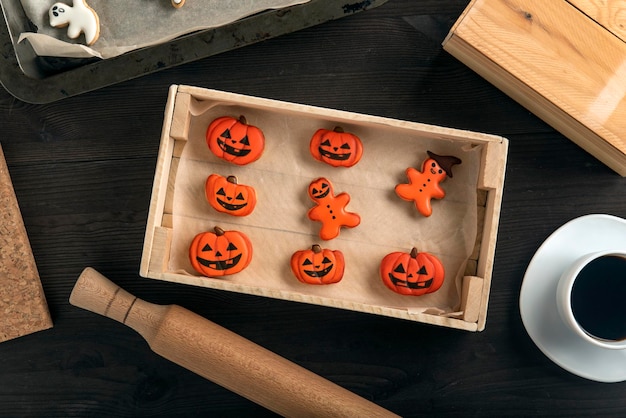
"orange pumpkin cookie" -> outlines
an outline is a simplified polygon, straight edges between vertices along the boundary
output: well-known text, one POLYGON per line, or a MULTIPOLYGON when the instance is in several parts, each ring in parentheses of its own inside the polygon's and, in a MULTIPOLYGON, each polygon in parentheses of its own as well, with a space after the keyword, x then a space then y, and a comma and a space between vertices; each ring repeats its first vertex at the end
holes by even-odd
POLYGON ((196 235, 191 244, 189 250, 190 260, 193 268, 198 272, 208 277, 223 276, 238 273, 248 266, 252 258, 253 249, 252 244, 248 237, 244 233, 235 230, 225 231, 218 227, 214 227, 214 232, 210 231, 200 233, 196 235))
POLYGON ((247 216, 254 210, 257 201, 255 189, 251 186, 239 184, 235 176, 230 176, 226 177, 216 174, 211 174, 207 179, 205 186, 205 194, 208 202, 217 211, 235 216, 247 216))
POLYGON ((398 184, 395 188, 396 194, 401 198, 408 201, 413 201, 418 211, 423 215, 429 217, 432 213, 431 199, 442 199, 445 195, 445 191, 441 188, 440 184, 447 176, 452 178, 453 176, 451 169, 453 165, 460 164, 462 162, 459 158, 452 156, 441 156, 427 150, 429 158, 424 161, 421 172, 411 167, 406 170, 406 174, 409 180, 409 184, 398 184))
POLYGON ((350 197, 347 193, 343 192, 335 196, 333 191, 333 187, 331 183, 328 179, 321 177, 311 182, 308 189, 309 197, 317 204, 308 211, 308 216, 311 220, 321 222, 322 226, 319 233, 320 238, 324 240, 331 240, 339 235, 341 227, 346 227, 351 228, 360 225, 360 216, 355 213, 346 211, 346 207, 350 201, 350 197))
POLYGON ((338 250, 322 249, 321 245, 315 244, 309 249, 296 251, 292 256, 290 261, 292 272, 300 282, 308 284, 316 284, 316 285, 337 283, 343 278, 345 263, 343 253, 338 250))
POLYGON ((212 121, 207 130, 206 135, 207 144, 210 150, 218 157, 226 161, 239 165, 245 165, 255 161, 260 158, 264 150, 265 142, 265 138, 263 132, 258 128, 252 125, 248 125, 244 116, 240 116, 238 119, 230 116, 223 116, 212 121))
POLYGON ((320 129, 315 132, 310 141, 310 154, 317 160, 335 167, 350 167, 359 162, 363 152, 363 146, 359 137, 353 134, 346 132, 340 127, 335 127, 334 130, 320 129))
POLYGON ((434 292, 440 288, 444 282, 445 272, 444 268, 440 260, 432 254, 420 252, 414 247, 410 253, 402 252, 394 252, 386 255, 382 260, 380 266, 380 275, 383 282, 388 288, 399 294, 417 296, 434 292))

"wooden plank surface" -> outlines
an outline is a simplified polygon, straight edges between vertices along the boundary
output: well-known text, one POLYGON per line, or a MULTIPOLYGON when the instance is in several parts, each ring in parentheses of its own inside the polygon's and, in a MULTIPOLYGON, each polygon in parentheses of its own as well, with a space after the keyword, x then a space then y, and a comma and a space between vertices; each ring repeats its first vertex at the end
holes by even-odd
POLYGON ((479 0, 472 2, 446 41, 446 49, 463 56, 466 63, 531 110, 619 172, 626 171, 626 99, 626 44, 569 3, 564 1, 512 0, 479 0))
POLYGON ((626 42, 626 0, 567 0, 567 1, 607 30, 624 42, 626 42))

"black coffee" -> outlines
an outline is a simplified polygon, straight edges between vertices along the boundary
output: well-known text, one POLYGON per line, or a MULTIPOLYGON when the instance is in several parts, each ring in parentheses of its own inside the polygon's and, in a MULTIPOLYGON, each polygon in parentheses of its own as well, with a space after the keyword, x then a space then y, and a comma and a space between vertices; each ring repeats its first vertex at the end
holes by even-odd
POLYGON ((608 340, 626 340, 626 258, 608 255, 600 257, 592 261, 580 271, 573 285, 571 296, 572 309, 575 318, 581 327, 589 334, 598 338, 608 340))

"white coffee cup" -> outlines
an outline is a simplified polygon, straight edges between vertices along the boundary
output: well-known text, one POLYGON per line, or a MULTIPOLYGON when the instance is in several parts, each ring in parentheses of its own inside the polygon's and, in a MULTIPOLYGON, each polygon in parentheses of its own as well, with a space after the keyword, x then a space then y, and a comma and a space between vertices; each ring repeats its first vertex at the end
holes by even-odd
POLYGON ((562 275, 558 283, 556 297, 557 309, 564 323, 578 335, 585 340, 597 346, 609 349, 626 349, 626 250, 607 250, 588 254, 577 259, 562 275))

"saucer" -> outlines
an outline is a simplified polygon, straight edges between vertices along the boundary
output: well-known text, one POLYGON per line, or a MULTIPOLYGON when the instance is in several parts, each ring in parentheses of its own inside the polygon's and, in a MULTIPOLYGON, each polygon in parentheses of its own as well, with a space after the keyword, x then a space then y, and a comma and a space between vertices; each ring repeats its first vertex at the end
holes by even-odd
POLYGON ((584 216, 571 220, 552 233, 539 248, 528 265, 523 281, 520 294, 520 310, 523 323, 530 337, 542 352, 555 363, 569 372, 584 378, 600 382, 618 382, 626 380, 626 350, 617 350, 602 348, 585 341, 568 328, 562 320, 556 308, 556 290, 559 279, 566 267, 583 255, 592 252, 613 249, 626 250, 626 220, 611 215, 595 214, 584 216))

